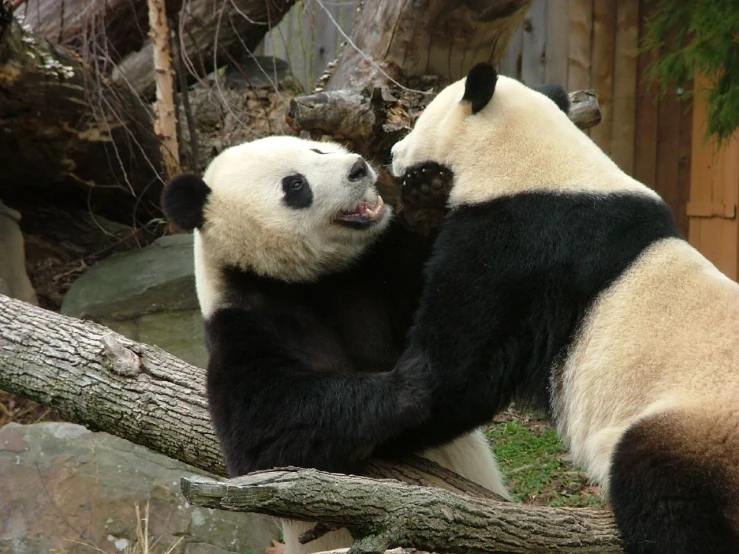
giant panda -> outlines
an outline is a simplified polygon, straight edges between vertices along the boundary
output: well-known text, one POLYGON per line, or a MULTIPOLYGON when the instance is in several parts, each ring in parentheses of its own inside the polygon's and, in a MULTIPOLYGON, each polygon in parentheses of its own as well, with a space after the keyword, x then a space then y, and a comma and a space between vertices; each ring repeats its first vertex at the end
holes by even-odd
MULTIPOLYGON (((164 189, 162 203, 166 216, 183 229, 194 229, 195 276, 208 349, 207 392, 210 413, 231 477, 267 468, 292 465, 346 473, 357 472, 377 445, 425 416, 427 404, 421 377, 399 382, 391 371, 401 352, 421 291, 422 269, 433 242, 409 229, 376 192, 376 172, 360 157, 336 143, 311 141, 289 136, 274 136, 227 148, 211 162, 203 177, 187 174, 173 179, 164 189)), ((427 458, 503 496, 509 497, 497 466, 482 432, 474 431, 424 454, 427 458)), ((287 554, 318 551, 350 546, 353 541, 346 530, 333 532, 302 547, 297 536, 311 528, 311 523, 285 522, 283 528, 287 554)))
POLYGON ((667 206, 655 192, 626 174, 575 125, 552 99, 482 64, 442 91, 423 112, 412 131, 393 147, 392 171, 401 180, 444 169, 454 174, 446 216, 427 267, 425 288, 404 353, 395 371, 401 379, 427 374, 431 384, 431 416, 384 445, 392 451, 413 451, 441 444, 484 423, 516 397, 549 409, 573 456, 602 487, 609 498, 628 553, 739 553, 739 286, 723 274, 681 237, 667 206))

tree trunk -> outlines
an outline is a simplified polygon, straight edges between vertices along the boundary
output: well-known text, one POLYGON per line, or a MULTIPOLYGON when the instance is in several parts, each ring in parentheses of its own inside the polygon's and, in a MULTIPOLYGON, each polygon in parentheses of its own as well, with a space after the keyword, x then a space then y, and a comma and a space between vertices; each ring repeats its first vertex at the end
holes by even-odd
POLYGON ((149 14, 149 26, 153 47, 153 55, 154 77, 156 88, 156 100, 154 104, 154 131, 159 139, 165 178, 166 182, 171 179, 180 171, 176 111, 174 99, 172 56, 169 25, 165 10, 164 0, 148 0, 149 14))
POLYGON ((328 81, 325 90, 358 89, 385 86, 394 81, 404 84, 412 84, 412 79, 426 75, 437 75, 443 85, 463 77, 475 63, 485 61, 497 64, 516 29, 523 20, 532 0, 366 0, 364 4, 350 41, 345 45, 335 71, 328 81))
POLYGON ((111 86, 98 76, 91 74, 78 58, 42 37, 24 32, 4 5, 0 5, 0 164, 4 176, 0 180, 0 197, 12 205, 13 198, 47 193, 67 202, 71 200, 95 212, 122 221, 147 218, 160 213, 158 206, 160 190, 157 173, 160 163, 158 144, 153 135, 150 111, 134 93, 111 86))
MULTIPOLYGON (((277 25, 290 8, 295 4, 295 0, 193 0, 185 4, 180 16, 178 35, 181 39, 182 54, 190 76, 204 77, 210 72, 227 61, 238 65, 244 62, 261 41, 267 31, 277 25)), ((140 50, 128 54, 113 71, 112 78, 114 82, 127 85, 148 98, 154 95, 153 42, 147 41, 140 50)))
POLYGON ((570 553, 623 552, 616 525, 610 512, 576 508, 554 508, 499 502, 472 497, 445 490, 414 486, 390 480, 332 474, 309 469, 288 468, 280 470, 257 472, 225 482, 200 477, 182 478, 182 490, 188 501, 204 507, 265 514, 273 516, 320 522, 329 527, 346 527, 358 541, 352 548, 353 552, 378 553, 393 547, 411 547, 422 551, 461 554, 489 552, 494 553, 566 552, 570 553))

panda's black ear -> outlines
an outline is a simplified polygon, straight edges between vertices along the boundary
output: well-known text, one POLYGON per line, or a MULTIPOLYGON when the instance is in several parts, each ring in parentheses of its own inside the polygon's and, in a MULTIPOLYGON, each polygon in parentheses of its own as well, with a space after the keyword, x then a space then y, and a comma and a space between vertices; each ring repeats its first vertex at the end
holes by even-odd
POLYGON ((465 90, 463 100, 470 102, 472 109, 472 115, 483 109, 489 102, 493 95, 497 81, 498 76, 496 71, 492 65, 488 63, 479 63, 472 67, 467 76, 465 86, 465 90))
POLYGON ((164 188, 161 201, 163 211, 167 218, 183 230, 191 230, 202 226, 204 222, 204 206, 211 190, 201 177, 193 174, 183 174, 171 180, 164 188))
POLYGON ((533 89, 543 94, 552 100, 566 114, 569 112, 570 104, 569 96, 564 88, 560 85, 546 84, 534 86, 533 89))

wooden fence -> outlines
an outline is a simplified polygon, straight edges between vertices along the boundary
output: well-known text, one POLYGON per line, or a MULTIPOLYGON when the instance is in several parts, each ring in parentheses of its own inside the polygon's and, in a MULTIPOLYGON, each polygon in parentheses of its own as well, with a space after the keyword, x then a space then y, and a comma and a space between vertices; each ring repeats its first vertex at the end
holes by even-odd
POLYGON ((530 85, 546 83, 562 84, 569 90, 591 88, 595 90, 602 109, 602 122, 590 131, 591 137, 624 171, 658 191, 669 205, 682 233, 687 237, 689 228, 686 207, 689 197, 692 130, 692 102, 680 100, 685 91, 676 88, 658 99, 656 87, 649 85, 645 75, 650 56, 637 53, 638 42, 644 31, 647 0, 534 0, 524 23, 514 37, 500 65, 501 72, 517 78, 530 85))
POLYGON ((341 45, 346 39, 344 35, 351 36, 361 0, 303 0, 298 2, 283 19, 278 26, 266 35, 259 52, 283 59, 289 62, 293 75, 300 81, 306 91, 312 90, 316 81, 329 62, 337 58, 341 45))

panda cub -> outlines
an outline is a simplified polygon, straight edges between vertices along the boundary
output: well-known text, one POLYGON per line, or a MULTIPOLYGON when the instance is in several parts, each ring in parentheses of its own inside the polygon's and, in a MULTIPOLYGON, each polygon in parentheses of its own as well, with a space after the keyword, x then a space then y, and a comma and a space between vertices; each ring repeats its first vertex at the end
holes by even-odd
POLYGON ((393 172, 397 177, 443 166, 454 175, 445 218, 428 265, 426 286, 407 347, 397 368, 402 378, 430 373, 433 385, 431 417, 385 447, 413 451, 441 444, 487 421, 517 396, 549 409, 576 462, 582 464, 608 495, 628 553, 739 553, 739 285, 726 277, 680 236, 667 206, 655 192, 627 175, 567 118, 560 104, 510 78, 499 76, 490 65, 480 64, 463 79, 443 90, 421 115, 411 133, 393 147, 393 172))
MULTIPOLYGON (((210 412, 231 477, 262 469, 291 465, 346 473, 359 471, 376 446, 428 416, 426 377, 415 375, 403 380, 390 371, 400 356, 421 293, 422 271, 433 241, 411 231, 375 191, 376 173, 361 157, 336 144, 282 136, 266 138, 228 148, 212 161, 202 178, 187 174, 170 181, 163 192, 163 208, 169 219, 184 229, 194 229, 196 288, 203 316, 208 350, 207 391, 210 412)), ((475 431, 423 454, 428 458, 502 495, 508 496, 496 464, 482 433, 475 431)), ((351 538, 346 531, 331 533, 301 548, 296 537, 311 527, 311 523, 290 523, 284 531, 288 554, 350 546, 351 538)))

